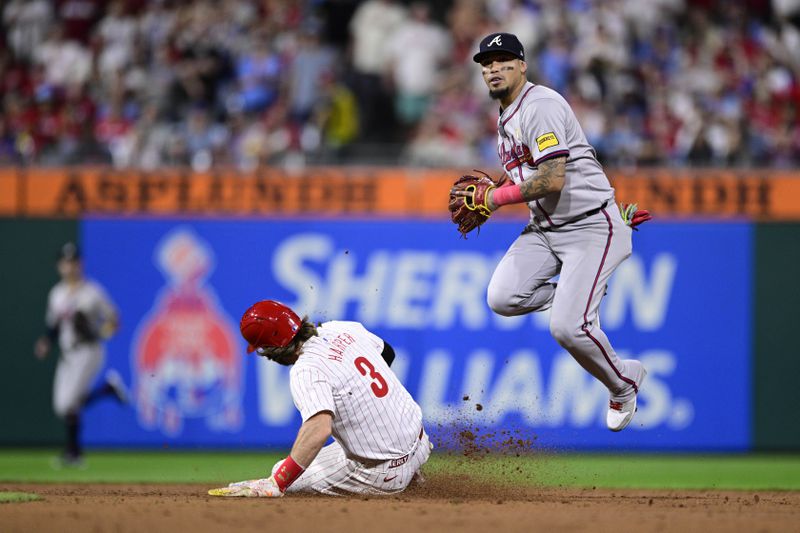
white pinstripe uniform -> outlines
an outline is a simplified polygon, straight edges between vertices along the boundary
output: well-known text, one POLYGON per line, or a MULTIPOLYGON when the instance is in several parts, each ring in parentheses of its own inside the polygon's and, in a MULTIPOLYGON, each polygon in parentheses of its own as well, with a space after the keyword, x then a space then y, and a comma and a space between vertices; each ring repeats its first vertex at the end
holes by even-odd
POLYGON ((88 342, 79 342, 74 326, 74 317, 76 312, 83 311, 94 326, 95 331, 99 331, 104 323, 117 313, 114 305, 104 289, 94 281, 84 279, 76 285, 71 285, 64 281, 58 283, 50 290, 45 320, 48 327, 58 327, 59 334, 58 339, 61 356, 57 365, 53 388, 53 407, 58 416, 77 414, 97 375, 104 363, 105 353, 103 342, 99 340, 88 342))
POLYGON ((507 175, 517 185, 535 175, 539 164, 553 157, 566 157, 565 183, 562 190, 528 203, 531 213, 530 224, 511 246, 497 267, 489 284, 487 298, 490 307, 499 314, 506 316, 520 315, 551 308, 550 330, 553 336, 581 365, 608 388, 613 401, 626 402, 634 398, 646 373, 640 361, 620 359, 599 326, 598 311, 607 282, 614 271, 632 252, 631 228, 624 223, 615 204, 614 191, 570 106, 563 97, 551 89, 526 82, 515 101, 503 110, 498 120, 498 153, 507 175), (550 282, 555 275, 561 275, 557 284, 550 282))
POLYGON ((431 452, 430 442, 422 427, 421 409, 382 358, 383 341, 356 322, 332 321, 318 326, 318 336, 310 339, 304 344, 302 353, 290 372, 291 394, 304 422, 317 413, 325 411, 333 414, 332 434, 335 442, 323 448, 305 472, 288 488, 288 492, 311 491, 329 494, 360 493, 385 494, 404 490, 420 467, 428 460, 431 452))

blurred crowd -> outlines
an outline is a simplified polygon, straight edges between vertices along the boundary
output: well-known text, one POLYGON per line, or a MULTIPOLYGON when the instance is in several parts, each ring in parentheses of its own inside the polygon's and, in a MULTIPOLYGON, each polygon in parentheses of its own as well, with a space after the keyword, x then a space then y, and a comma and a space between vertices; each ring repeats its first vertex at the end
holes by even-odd
POLYGON ((530 80, 559 90, 572 105, 588 137, 605 164, 616 166, 667 165, 791 166, 800 164, 800 0, 459 0, 424 2, 321 0, 9 0, 3 3, 0 45, 0 164, 58 165, 108 163, 120 168, 150 169, 181 164, 200 170, 223 165, 248 170, 264 165, 363 163, 433 166, 495 166, 497 103, 490 100, 472 56, 481 37, 492 31, 515 32, 526 47, 530 80))

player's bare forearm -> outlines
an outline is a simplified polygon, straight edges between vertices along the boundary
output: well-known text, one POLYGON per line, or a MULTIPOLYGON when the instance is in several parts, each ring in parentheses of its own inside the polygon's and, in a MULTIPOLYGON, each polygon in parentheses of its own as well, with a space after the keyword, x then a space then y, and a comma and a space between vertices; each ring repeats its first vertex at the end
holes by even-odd
POLYGON ((536 174, 516 186, 500 190, 496 189, 489 192, 487 199, 487 205, 492 212, 503 205, 529 202, 562 190, 565 182, 566 164, 566 156, 546 160, 538 165, 536 174))
POLYGON ((566 165, 567 156, 563 156, 546 160, 538 165, 536 175, 524 181, 520 185, 522 195, 526 202, 536 200, 554 192, 558 192, 562 190, 565 181, 566 165))
POLYGON ((320 412, 310 418, 301 426, 290 454, 294 461, 306 468, 311 464, 328 439, 331 435, 332 421, 332 415, 327 412, 320 412))

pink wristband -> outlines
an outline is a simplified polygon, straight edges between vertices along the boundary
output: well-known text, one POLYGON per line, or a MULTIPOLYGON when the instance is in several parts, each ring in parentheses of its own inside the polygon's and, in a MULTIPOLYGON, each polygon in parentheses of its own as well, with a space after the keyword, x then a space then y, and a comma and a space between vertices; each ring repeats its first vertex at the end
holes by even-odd
POLYGON ((292 457, 288 456, 275 472, 274 477, 276 483, 279 489, 283 492, 304 472, 304 468, 294 461, 292 457))
POLYGON ((525 202, 522 195, 519 185, 513 184, 515 185, 508 185, 495 189, 493 193, 492 200, 495 205, 499 207, 503 205, 516 204, 525 202))

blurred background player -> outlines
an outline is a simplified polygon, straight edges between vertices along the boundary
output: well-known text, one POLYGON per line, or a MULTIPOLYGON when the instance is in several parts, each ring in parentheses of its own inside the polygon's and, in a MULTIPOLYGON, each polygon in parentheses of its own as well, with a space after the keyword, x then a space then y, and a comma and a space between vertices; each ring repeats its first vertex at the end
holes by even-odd
POLYGON ((289 456, 274 466, 271 477, 234 483, 224 488, 209 490, 210 495, 234 497, 280 497, 286 492, 315 492, 332 495, 352 493, 385 494, 403 491, 412 481, 431 454, 431 444, 423 428, 421 409, 389 367, 395 357, 392 347, 357 322, 329 321, 316 326, 279 302, 265 300, 252 305, 244 314, 240 327, 251 351, 283 365, 293 365, 290 374, 291 395, 303 421, 289 456), (335 442, 322 448, 332 435, 335 442))
POLYGON ((97 282, 85 278, 79 248, 70 242, 63 245, 59 253, 57 267, 61 279, 49 292, 45 321, 48 332, 36 341, 33 351, 38 359, 47 357, 53 343, 57 342, 61 353, 56 369, 53 388, 53 405, 55 413, 64 420, 66 427, 66 445, 63 454, 59 459, 59 466, 82 466, 82 448, 80 442, 80 414, 85 407, 97 400, 107 396, 115 397, 120 403, 126 403, 128 399, 127 391, 118 372, 112 369, 107 372, 103 383, 93 390, 92 386, 105 360, 105 351, 103 343, 118 329, 118 314, 116 308, 104 290, 97 282))

